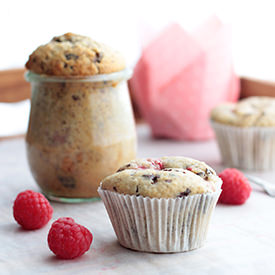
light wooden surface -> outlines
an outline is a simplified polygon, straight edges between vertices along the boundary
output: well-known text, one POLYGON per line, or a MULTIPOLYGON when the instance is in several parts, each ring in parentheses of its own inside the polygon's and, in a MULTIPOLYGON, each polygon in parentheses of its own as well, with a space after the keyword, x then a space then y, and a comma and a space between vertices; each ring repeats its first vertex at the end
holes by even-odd
MULTIPOLYGON (((12 205, 17 193, 26 189, 39 190, 30 174, 26 160, 24 139, 17 140, 6 141, 0 142, 0 192, 1 196, 0 205, 0 274, 125 274, 189 274, 195 275, 199 274, 224 275, 248 274, 250 275, 275 274, 274 256, 275 246, 275 223, 274 212, 275 198, 269 197, 255 187, 249 200, 242 206, 232 206, 218 205, 215 211, 209 231, 207 242, 204 247, 187 253, 167 254, 155 254, 135 252, 122 247, 117 243, 116 238, 104 207, 101 201, 90 203, 73 205, 52 203, 54 210, 53 219, 44 228, 34 231, 23 231, 14 221, 12 215, 12 205), (62 216, 70 216, 91 230, 95 237, 90 250, 83 256, 74 260, 59 260, 49 251, 46 240, 48 231, 52 222, 62 216)), ((149 130, 146 125, 138 126, 138 137, 139 143, 138 156, 143 157, 169 155, 184 155, 204 160, 220 171, 222 167, 215 141, 201 142, 180 142, 151 139, 149 130)), ((274 182, 274 172, 260 175, 274 182)))

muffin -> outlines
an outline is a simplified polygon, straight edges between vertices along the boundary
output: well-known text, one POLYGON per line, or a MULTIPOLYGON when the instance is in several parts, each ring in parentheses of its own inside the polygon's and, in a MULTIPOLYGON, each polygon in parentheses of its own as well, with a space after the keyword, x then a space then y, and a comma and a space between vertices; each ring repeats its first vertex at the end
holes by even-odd
POLYGON ((44 74, 54 76, 87 76, 103 74, 108 74, 121 71, 121 70, 125 69, 125 62, 123 57, 119 52, 104 44, 96 42, 90 38, 82 35, 70 33, 67 33, 63 35, 55 37, 48 43, 37 48, 29 57, 29 59, 26 64, 26 68, 37 74, 44 74))
POLYGON ((223 161, 226 166, 234 167, 249 170, 259 171, 264 170, 275 170, 275 98, 269 97, 251 97, 241 100, 237 103, 228 103, 222 104, 214 108, 211 113, 211 123, 216 135, 217 140, 223 161))
POLYGON ((135 250, 147 252, 167 253, 188 251, 202 246, 206 238, 210 219, 220 194, 222 181, 216 174, 214 170, 204 163, 190 158, 182 157, 165 157, 158 159, 140 159, 134 160, 124 165, 114 174, 109 176, 103 180, 98 191, 103 201, 108 213, 119 242, 123 246, 135 250))

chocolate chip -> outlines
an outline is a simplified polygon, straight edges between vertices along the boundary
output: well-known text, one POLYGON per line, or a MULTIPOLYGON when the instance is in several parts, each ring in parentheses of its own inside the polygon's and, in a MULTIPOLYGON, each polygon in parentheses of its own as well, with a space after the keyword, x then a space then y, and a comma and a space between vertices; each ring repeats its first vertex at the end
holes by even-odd
POLYGON ((160 179, 160 176, 158 175, 154 176, 152 179, 153 183, 151 184, 156 184, 158 180, 159 177, 160 179))
POLYGON ((117 189, 114 185, 113 189, 116 193, 117 191, 117 189))
POLYGON ((152 185, 153 184, 157 183, 159 177, 160 179, 160 176, 158 175, 149 174, 145 174, 143 175, 142 176, 142 177, 152 181, 152 185))
POLYGON ((81 99, 80 98, 80 97, 76 95, 72 95, 72 99, 76 101, 81 99))
POLYGON ((103 53, 101 52, 96 52, 95 59, 94 57, 94 62, 100 63, 103 57, 103 53))
POLYGON ((59 39, 61 38, 55 37, 54 36, 53 41, 60 43, 61 42, 63 42, 59 39))
POLYGON ((77 60, 79 57, 80 56, 70 53, 69 54, 65 54, 66 59, 69 60, 74 59, 72 60, 77 60))
POLYGON ((58 176, 58 179, 64 187, 72 189, 76 187, 76 182, 75 178, 69 176, 69 177, 62 176, 58 176))
POLYGON ((127 168, 131 166, 131 164, 127 164, 126 166, 127 168))
POLYGON ((185 191, 180 193, 177 197, 184 197, 188 196, 191 192, 191 191, 188 187, 185 191))
POLYGON ((73 70, 75 68, 73 66, 69 66, 71 67, 69 68, 73 70))
POLYGON ((63 67, 66 68, 68 67, 68 64, 66 63, 65 62, 63 67))
POLYGON ((137 185, 136 187, 136 193, 140 192, 139 191, 139 187, 137 185))
POLYGON ((205 175, 205 173, 203 172, 199 172, 195 174, 199 176, 201 177, 204 177, 205 175))
POLYGON ((170 168, 167 168, 163 169, 163 171, 172 171, 174 169, 170 168))
POLYGON ((206 174, 210 175, 208 174, 213 174, 211 170, 207 168, 206 167, 206 171, 205 169, 206 174))
POLYGON ((35 63, 36 62, 36 58, 34 58, 31 60, 35 63))

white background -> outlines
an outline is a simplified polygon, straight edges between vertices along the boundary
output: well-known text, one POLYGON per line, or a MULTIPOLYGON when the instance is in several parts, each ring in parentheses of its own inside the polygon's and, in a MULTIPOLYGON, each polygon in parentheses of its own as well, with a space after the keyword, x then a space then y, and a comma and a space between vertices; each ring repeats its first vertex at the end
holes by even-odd
POLYGON ((52 37, 69 31, 90 36, 96 40, 106 43, 123 52, 130 66, 134 65, 140 53, 141 46, 154 34, 170 22, 174 21, 178 22, 188 30, 192 30, 212 14, 216 14, 223 20, 232 25, 233 39, 233 52, 235 67, 239 74, 270 80, 275 80, 275 14, 275 1, 227 1, 223 0, 217 1, 192 1, 162 0, 157 1, 149 0, 109 0, 86 1, 82 0, 68 1, 51 1, 25 0, 27 1, 13 0, 5 1, 1 0, 0 17, 0 69, 22 67, 30 54, 38 45, 48 42, 52 37))
MULTIPOLYGON (((28 58, 28 55, 40 45, 46 43, 54 36, 69 32, 73 32, 89 36, 98 41, 103 42, 121 51, 124 55, 130 67, 134 66, 140 54, 142 47, 169 23, 174 22, 180 23, 186 30, 191 31, 212 15, 217 15, 226 23, 232 25, 233 55, 236 72, 240 75, 275 81, 275 1, 247 1, 243 0, 233 1, 219 0, 215 1, 207 0, 157 0, 92 0, 88 1, 82 0, 53 0, 42 1, 36 0, 0 0, 0 69, 18 68, 23 67, 28 58)), ((26 131, 29 109, 29 100, 16 105, 0 103, 0 136, 19 134, 26 131)))

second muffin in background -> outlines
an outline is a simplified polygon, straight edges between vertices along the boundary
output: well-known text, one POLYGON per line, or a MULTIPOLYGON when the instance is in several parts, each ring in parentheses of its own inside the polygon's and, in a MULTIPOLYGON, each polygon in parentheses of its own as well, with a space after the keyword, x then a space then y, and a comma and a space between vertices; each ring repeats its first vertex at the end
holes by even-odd
POLYGON ((222 104, 214 108, 211 113, 211 123, 216 135, 217 140, 223 161, 225 166, 239 168, 247 170, 259 171, 264 170, 275 170, 275 98, 269 97, 251 97, 241 100, 237 104, 229 103, 222 104))
POLYGON ((216 174, 214 170, 204 163, 193 159, 182 157, 164 157, 159 159, 140 159, 131 161, 119 169, 118 172, 104 179, 98 191, 105 205, 119 242, 123 246, 136 250, 148 252, 166 253, 173 252, 182 252, 198 248, 202 246, 206 238, 209 222, 221 191, 221 187, 222 181, 216 174))

